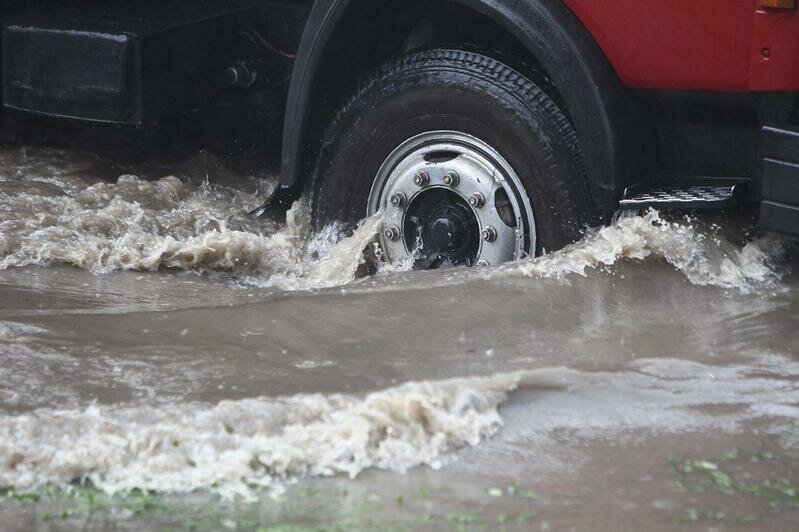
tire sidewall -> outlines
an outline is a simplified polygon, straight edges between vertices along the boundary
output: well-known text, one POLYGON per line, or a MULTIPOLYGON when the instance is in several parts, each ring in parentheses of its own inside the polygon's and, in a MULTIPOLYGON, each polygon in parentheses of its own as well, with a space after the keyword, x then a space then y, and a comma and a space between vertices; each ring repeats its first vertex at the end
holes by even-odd
POLYGON ((545 115, 551 108, 542 109, 521 99, 519 93, 501 82, 468 69, 453 68, 445 60, 439 65, 428 63, 422 68, 400 70, 369 85, 340 113, 327 137, 331 141, 320 153, 313 180, 312 208, 317 227, 335 221, 355 222, 366 216, 368 197, 378 170, 392 151, 404 141, 421 133, 444 130, 465 133, 480 139, 498 151, 508 162, 521 179, 532 205, 535 219, 537 252, 559 248, 579 237, 584 225, 585 208, 566 184, 583 178, 573 152, 563 137, 563 124, 545 115))

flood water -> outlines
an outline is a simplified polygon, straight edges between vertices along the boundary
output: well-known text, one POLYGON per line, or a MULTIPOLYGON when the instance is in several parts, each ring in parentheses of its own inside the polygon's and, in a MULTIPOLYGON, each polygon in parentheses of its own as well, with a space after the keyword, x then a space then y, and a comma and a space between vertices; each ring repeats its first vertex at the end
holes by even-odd
POLYGON ((789 529, 799 527, 799 283, 795 240, 756 232, 747 213, 738 213, 722 228, 723 217, 667 218, 655 212, 623 217, 563 251, 497 268, 422 272, 384 266, 366 276, 364 248, 373 254, 376 223, 368 219, 348 238, 334 227, 312 234, 301 203, 289 213, 287 225, 247 217, 274 181, 267 176, 235 176, 213 157, 200 153, 170 164, 123 164, 95 154, 46 148, 5 147, 0 152, 0 484, 0 522, 8 530, 361 529, 661 529, 680 525, 706 529, 789 529), (139 489, 156 502, 138 507, 139 489), (77 485, 99 490, 88 496, 77 485))

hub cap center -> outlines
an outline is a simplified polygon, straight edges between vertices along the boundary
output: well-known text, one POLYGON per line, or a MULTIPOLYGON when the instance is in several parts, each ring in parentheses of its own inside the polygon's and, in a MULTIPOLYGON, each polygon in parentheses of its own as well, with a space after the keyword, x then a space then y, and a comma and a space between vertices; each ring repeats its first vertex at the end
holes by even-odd
MULTIPOLYGON (((455 212, 444 212, 434 216, 433 220, 428 223, 428 233, 432 246, 438 250, 450 252, 461 246, 463 241, 463 236, 466 230, 464 221, 455 212)), ((451 209, 444 208, 448 211, 451 209)))
POLYGON ((415 218, 420 222, 426 220, 422 234, 422 252, 427 254, 431 259, 442 257, 456 263, 473 263, 479 244, 476 237, 477 231, 477 220, 463 199, 451 192, 440 189, 428 191, 421 195, 417 204, 412 206, 415 215, 410 218, 411 224, 415 218))

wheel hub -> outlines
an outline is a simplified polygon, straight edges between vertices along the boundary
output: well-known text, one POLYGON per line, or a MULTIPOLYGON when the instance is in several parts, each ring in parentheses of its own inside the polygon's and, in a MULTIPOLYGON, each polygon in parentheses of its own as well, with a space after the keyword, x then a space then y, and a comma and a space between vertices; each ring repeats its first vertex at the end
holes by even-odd
POLYGON ((451 254, 455 253, 461 249, 466 241, 465 235, 469 232, 468 223, 455 209, 449 206, 442 206, 439 212, 434 213, 433 217, 427 225, 427 232, 431 246, 436 250, 447 254, 451 254))
POLYGON ((446 263, 454 265, 464 264, 469 265, 473 264, 479 247, 479 231, 478 220, 465 200, 457 194, 443 187, 431 187, 417 194, 405 212, 404 223, 404 234, 406 238, 406 247, 415 250, 420 260, 419 266, 430 267, 442 265, 446 263))
POLYGON ((521 258, 536 245, 531 204, 520 180, 505 159, 486 143, 472 136, 452 131, 437 131, 420 134, 409 139, 394 150, 379 170, 369 197, 368 214, 384 211, 384 231, 381 243, 389 261, 413 260, 416 268, 431 268, 449 265, 476 265, 495 264, 521 258))

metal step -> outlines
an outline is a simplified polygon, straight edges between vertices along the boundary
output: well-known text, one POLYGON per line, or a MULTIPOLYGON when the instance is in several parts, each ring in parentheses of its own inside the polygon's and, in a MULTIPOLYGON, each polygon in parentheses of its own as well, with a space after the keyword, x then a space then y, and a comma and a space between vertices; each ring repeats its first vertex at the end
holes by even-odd
POLYGON ((729 184, 727 185, 663 185, 659 186, 647 185, 634 185, 626 188, 619 206, 624 210, 654 208, 661 209, 678 210, 717 209, 739 205, 741 198, 740 190, 742 186, 738 184, 729 184))

